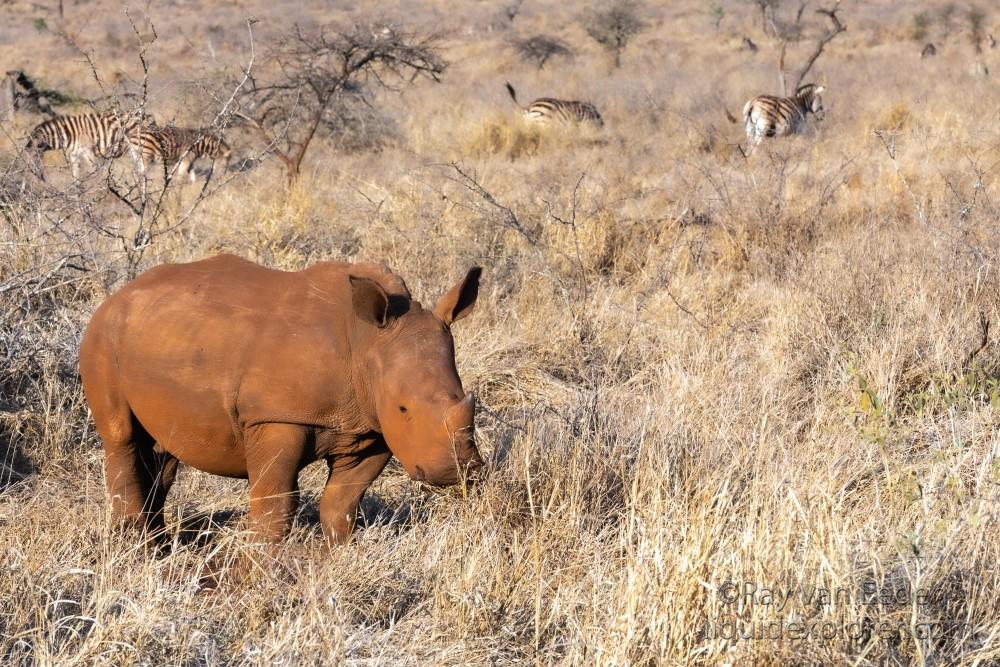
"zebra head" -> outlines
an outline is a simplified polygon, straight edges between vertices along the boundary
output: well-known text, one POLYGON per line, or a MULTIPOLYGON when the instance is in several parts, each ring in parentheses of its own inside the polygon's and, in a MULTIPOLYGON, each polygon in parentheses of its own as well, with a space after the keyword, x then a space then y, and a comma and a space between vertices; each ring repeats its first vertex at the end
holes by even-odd
POLYGON ((25 151, 39 156, 43 153, 49 150, 53 150, 55 146, 50 133, 46 132, 42 125, 38 125, 29 136, 25 146, 25 151))
POLYGON ((795 97, 799 100, 800 105, 804 112, 810 112, 814 114, 818 120, 822 120, 825 116, 825 112, 820 94, 825 90, 825 86, 814 84, 805 84, 797 89, 795 97))
POLYGON ((52 128, 53 121, 49 120, 35 127, 30 134, 26 143, 23 155, 26 164, 31 172, 42 182, 46 181, 42 161, 43 153, 58 148, 58 136, 52 128))

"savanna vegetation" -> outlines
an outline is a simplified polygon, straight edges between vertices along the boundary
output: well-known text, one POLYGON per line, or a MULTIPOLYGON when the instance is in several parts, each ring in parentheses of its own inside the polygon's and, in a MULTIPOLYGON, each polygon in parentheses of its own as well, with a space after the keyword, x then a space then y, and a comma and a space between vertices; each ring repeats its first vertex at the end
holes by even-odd
POLYGON ((36 2, 0 1, 0 65, 27 73, 48 96, 2 117, 0 150, 0 662, 6 664, 414 664, 733 665, 756 664, 987 665, 1000 663, 1000 346, 995 335, 1000 322, 1000 50, 989 46, 1000 16, 987 2, 842 3, 837 14, 846 29, 828 42, 805 79, 825 85, 826 118, 795 137, 767 141, 747 159, 743 126, 729 121, 750 97, 789 86, 832 26, 821 5, 740 0, 657 3, 445 2, 331 3, 195 2, 126 9, 111 0, 36 2), (430 303, 472 264, 485 267, 477 310, 455 327, 459 373, 478 398, 477 440, 490 474, 465 492, 429 493, 392 464, 370 490, 352 543, 330 550, 319 532, 317 498, 325 470, 306 469, 295 529, 277 556, 259 549, 246 534, 247 483, 183 469, 166 505, 171 548, 153 553, 112 525, 104 488, 103 455, 81 391, 76 352, 89 316, 104 298, 146 268, 223 252, 291 271, 322 260, 383 261, 404 277, 417 298, 430 303), (159 122, 223 130, 235 156, 228 170, 193 185, 137 174, 127 154, 74 181, 58 152, 44 156, 44 183, 23 160, 24 139, 49 110, 68 112, 140 105, 159 122), (506 80, 527 100, 544 96, 593 102, 606 122, 602 131, 528 127, 502 87, 506 80), (209 592, 197 585, 207 570, 249 560, 254 566, 209 592), (352 70, 344 39, 381 48, 381 57, 352 70), (624 43, 607 36, 612 10, 627 30, 624 43))

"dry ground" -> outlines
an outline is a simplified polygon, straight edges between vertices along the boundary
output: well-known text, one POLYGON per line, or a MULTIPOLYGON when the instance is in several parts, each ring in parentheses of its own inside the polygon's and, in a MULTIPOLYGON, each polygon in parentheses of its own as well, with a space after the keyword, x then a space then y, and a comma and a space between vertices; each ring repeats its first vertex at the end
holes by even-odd
MULTIPOLYGON (((929 35, 915 37, 917 9, 884 0, 843 5, 848 30, 827 49, 812 78, 828 85, 828 117, 802 137, 774 142, 745 161, 734 147, 743 131, 724 119, 753 94, 775 91, 777 52, 750 3, 725 2, 718 30, 706 2, 683 0, 645 9, 648 26, 613 72, 575 20, 582 8, 550 0, 528 0, 510 27, 494 3, 396 2, 334 11, 322 3, 293 7, 254 3, 166 2, 132 14, 141 27, 150 17, 159 36, 150 49, 150 107, 159 118, 204 124, 218 108, 198 83, 222 95, 218 81, 248 57, 244 19, 253 14, 261 46, 296 19, 311 24, 367 12, 445 31, 449 67, 441 84, 419 83, 401 95, 380 95, 373 124, 314 145, 301 180, 288 190, 274 161, 214 180, 201 207, 184 217, 199 188, 171 191, 159 233, 143 253, 135 250, 135 217, 108 195, 100 174, 74 187, 58 154, 46 158, 53 187, 40 201, 9 198, 0 220, 0 662, 7 664, 843 664, 1000 664, 1000 396, 998 199, 1000 190, 1000 48, 977 56, 970 45, 965 4, 922 3, 929 35), (479 307, 456 331, 459 372, 482 401, 476 431, 492 475, 466 498, 423 493, 394 466, 372 487, 355 541, 331 552, 319 538, 316 495, 322 471, 305 471, 303 506, 278 568, 259 553, 260 570, 209 595, 195 590, 206 565, 252 551, 245 537, 246 485, 184 469, 166 507, 176 543, 168 555, 151 556, 111 529, 103 488, 102 452, 88 417, 75 366, 78 341, 92 309, 136 270, 220 251, 291 270, 324 259, 386 261, 428 302, 476 262, 486 267, 479 307), (509 79, 525 99, 548 95, 591 100, 608 121, 603 135, 538 134, 519 126, 502 85, 509 79), (506 40, 540 31, 562 36, 577 52, 538 71, 518 60, 506 40), (480 182, 510 215, 470 190, 451 162, 480 182), (918 57, 928 39, 941 47, 936 59, 918 57), (762 46, 755 56, 739 49, 744 34, 762 46)), ((141 73, 121 4, 67 1, 62 22, 52 8, 25 2, 0 3, 0 63, 85 98, 134 88, 141 73), (53 32, 71 32, 102 74, 103 92, 78 54, 53 32)), ((3 125, 0 164, 10 164, 36 116, 3 125)), ((789 57, 799 59, 821 24, 807 9, 808 32, 789 57)), ((236 128, 229 137, 240 156, 261 148, 236 128)), ((1000 30, 997 12, 985 16, 986 31, 1000 30)))

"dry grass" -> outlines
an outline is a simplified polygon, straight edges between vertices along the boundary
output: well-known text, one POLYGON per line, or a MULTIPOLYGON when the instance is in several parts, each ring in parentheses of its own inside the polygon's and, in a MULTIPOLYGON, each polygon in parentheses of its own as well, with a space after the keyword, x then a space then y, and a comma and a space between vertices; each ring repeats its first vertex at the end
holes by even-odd
MULTIPOLYGON (((718 102, 737 112, 752 94, 773 91, 775 54, 750 5, 728 5, 719 32, 699 1, 647 9, 648 26, 614 72, 575 22, 576 12, 556 2, 527 3, 513 30, 558 34, 578 55, 540 72, 513 59, 493 10, 425 1, 418 9, 391 2, 382 11, 450 30, 446 79, 379 100, 397 135, 377 151, 341 151, 336 140, 314 145, 300 183, 286 191, 280 168, 268 162, 221 185, 188 220, 155 238, 137 268, 227 251, 290 270, 324 259, 386 260, 424 301, 434 298, 473 262, 487 266, 476 314, 456 328, 459 372, 482 401, 476 429, 492 475, 466 498, 425 494, 393 466, 372 486, 354 542, 330 551, 321 540, 316 499, 323 471, 308 468, 296 528, 277 563, 254 551, 245 538, 246 485, 184 469, 166 505, 175 545, 168 554, 150 555, 111 529, 103 488, 102 453, 88 416, 75 368, 78 339, 94 307, 125 280, 135 252, 86 223, 77 207, 59 215, 60 197, 0 216, 0 657, 4 664, 845 664, 997 664, 1000 660, 1000 416, 1000 350, 992 334, 979 352, 981 315, 1000 324, 998 208, 1000 189, 1000 94, 993 79, 971 75, 972 48, 958 28, 945 39, 937 22, 929 27, 942 55, 921 62, 909 12, 883 1, 844 10, 850 30, 827 50, 815 76, 830 88, 827 119, 802 137, 768 144, 745 162, 734 148, 742 129, 727 123, 718 102), (608 124, 600 139, 542 135, 521 126, 501 84, 509 78, 526 98, 543 95, 594 101, 608 124), (207 595, 195 589, 202 572, 244 553, 261 567, 207 595), (796 590, 785 605, 758 592, 732 601, 730 584, 796 590), (518 224, 466 187, 453 161, 512 213, 518 224), (728 620, 766 634, 764 639, 729 638, 728 620), (737 50, 744 33, 762 45, 754 57, 737 50)), ((151 53, 152 109, 194 121, 211 106, 189 82, 231 68, 245 48, 239 10, 220 6, 197 17, 151 10, 160 38, 151 53)), ((45 81, 96 96, 95 86, 56 38, 30 27, 38 6, 15 2, 0 11, 16 27, 0 54, 45 81), (28 59, 25 46, 49 58, 28 59)), ((119 9, 101 2, 94 34, 80 33, 101 67, 138 75, 119 9)), ((98 177, 80 197, 127 239, 135 222, 102 191, 98 177)), ((32 122, 4 128, 0 158, 7 165, 32 122)), ((260 40, 286 26, 278 10, 260 6, 260 40)), ((174 221, 198 188, 171 193, 166 218, 174 221)), ((47 161, 59 191, 72 189, 55 156, 47 161)), ((303 9, 306 22, 335 17, 322 5, 303 9)), ((230 137, 239 155, 257 148, 236 130, 230 137)), ((86 25, 67 2, 69 28, 86 25)), ((1000 74, 997 54, 982 56, 1000 74)))

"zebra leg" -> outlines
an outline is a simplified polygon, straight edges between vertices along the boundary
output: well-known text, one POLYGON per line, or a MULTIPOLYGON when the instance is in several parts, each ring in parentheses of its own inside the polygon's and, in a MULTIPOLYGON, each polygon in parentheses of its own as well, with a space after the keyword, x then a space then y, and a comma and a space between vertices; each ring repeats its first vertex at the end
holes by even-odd
POLYGON ((66 151, 66 159, 70 164, 71 170, 74 180, 79 180, 79 155, 77 151, 73 149, 66 151))
POLYGON ((214 176, 216 172, 223 173, 228 169, 230 160, 229 157, 220 157, 213 160, 211 170, 208 175, 206 180, 210 180, 214 176))
POLYGON ((98 165, 98 161, 97 156, 93 149, 92 149, 82 151, 82 156, 86 161, 91 171, 94 171, 98 165))
POLYGON ((182 178, 186 175, 189 175, 189 180, 193 183, 196 179, 196 173, 192 167, 196 156, 189 152, 189 154, 182 158, 178 165, 177 171, 177 175, 182 178))
POLYGON ((748 157, 752 153, 754 149, 760 142, 760 140, 756 125, 752 119, 748 119, 746 125, 746 132, 748 148, 747 153, 748 157))

